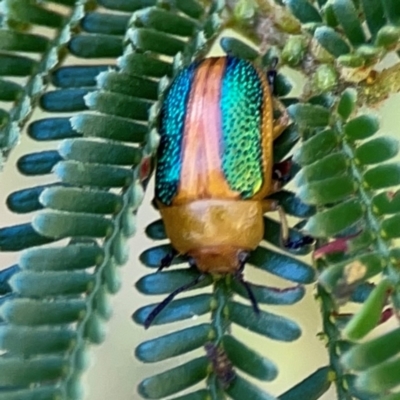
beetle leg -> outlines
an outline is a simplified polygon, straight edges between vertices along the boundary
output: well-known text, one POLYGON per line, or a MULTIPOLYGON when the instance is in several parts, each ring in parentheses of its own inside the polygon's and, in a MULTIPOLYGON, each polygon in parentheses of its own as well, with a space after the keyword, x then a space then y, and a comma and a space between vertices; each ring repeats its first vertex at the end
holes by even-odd
POLYGON ((275 112, 276 110, 280 114, 278 118, 274 119, 273 128, 273 138, 274 140, 286 129, 290 122, 290 119, 286 109, 282 102, 278 99, 274 97, 273 100, 273 108, 275 112))
MULTIPOLYGON (((292 177, 291 172, 292 163, 291 158, 289 158, 281 162, 274 164, 272 169, 273 173, 270 190, 267 195, 269 195, 277 192, 281 189, 283 185, 287 183, 290 179, 292 177)), ((275 208, 270 210, 273 211, 277 209, 275 208)))
POLYGON ((281 234, 280 240, 282 247, 283 247, 289 250, 296 250, 308 245, 312 244, 315 240, 314 238, 308 235, 303 236, 300 238, 295 240, 290 238, 289 225, 286 216, 286 214, 281 206, 278 206, 277 209, 279 216, 281 224, 281 231, 280 236, 281 234))
POLYGON ((276 57, 274 57, 271 61, 270 69, 268 70, 266 75, 267 77, 268 83, 270 87, 270 90, 273 95, 276 95, 275 84, 276 80, 277 72, 276 68, 279 61, 280 60, 276 57))
POLYGON ((282 183, 283 184, 287 183, 290 180, 291 176, 291 169, 293 164, 292 161, 291 157, 287 158, 287 159, 273 165, 273 178, 274 180, 282 183))
POLYGON ((286 243, 283 243, 284 247, 289 250, 297 250, 305 246, 313 244, 315 240, 312 236, 306 235, 296 240, 291 239, 289 238, 286 243))
POLYGON ((273 96, 273 107, 274 111, 278 111, 280 115, 274 122, 273 129, 273 139, 276 139, 286 128, 289 124, 289 117, 285 107, 281 101, 277 97, 276 88, 275 88, 277 72, 276 67, 279 61, 276 56, 271 62, 270 68, 267 72, 267 78, 270 88, 270 90, 273 96))
POLYGON ((288 222, 286 216, 286 214, 281 206, 278 206, 277 210, 279 215, 279 217, 281 224, 281 231, 280 236, 281 234, 281 240, 282 244, 286 247, 286 246, 289 241, 289 227, 288 222))
POLYGON ((264 213, 272 211, 277 211, 277 210, 279 206, 279 202, 276 200, 269 199, 265 199, 263 200, 262 201, 262 209, 264 213))

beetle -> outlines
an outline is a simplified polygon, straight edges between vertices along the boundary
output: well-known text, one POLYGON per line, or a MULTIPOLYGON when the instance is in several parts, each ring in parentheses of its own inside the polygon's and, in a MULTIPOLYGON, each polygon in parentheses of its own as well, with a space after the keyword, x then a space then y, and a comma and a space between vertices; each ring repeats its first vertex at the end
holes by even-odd
POLYGON ((149 314, 144 324, 146 329, 162 309, 179 293, 198 284, 208 274, 233 274, 244 286, 257 313, 258 306, 249 286, 243 279, 242 272, 250 251, 256 248, 262 240, 264 231, 263 216, 264 212, 278 209, 276 202, 264 199, 280 187, 279 182, 272 180, 273 164, 272 150, 273 141, 287 126, 288 118, 285 112, 275 121, 273 116, 274 106, 272 87, 276 72, 272 70, 267 74, 249 61, 229 55, 224 57, 213 57, 197 60, 179 72, 168 89, 161 109, 159 131, 160 136, 155 177, 155 200, 163 221, 166 233, 176 251, 162 260, 160 269, 169 266, 176 254, 186 255, 191 265, 196 267, 201 273, 194 281, 175 290, 149 314))

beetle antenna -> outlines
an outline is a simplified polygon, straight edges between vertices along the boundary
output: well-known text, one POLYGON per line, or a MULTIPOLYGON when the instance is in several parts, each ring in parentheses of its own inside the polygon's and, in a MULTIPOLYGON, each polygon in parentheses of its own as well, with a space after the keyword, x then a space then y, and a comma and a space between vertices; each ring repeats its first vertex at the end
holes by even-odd
POLYGON ((260 308, 259 308, 257 300, 251 288, 250 284, 246 281, 244 280, 242 276, 237 276, 237 279, 242 285, 245 289, 247 293, 253 309, 255 314, 258 315, 260 314, 260 308))
POLYGON ((201 274, 192 281, 186 284, 179 287, 171 293, 160 303, 152 310, 145 320, 144 325, 145 329, 149 328, 152 323, 156 317, 177 295, 195 286, 205 278, 205 274, 201 274))
POLYGON ((252 307, 256 315, 259 315, 260 311, 257 300, 253 292, 249 283, 243 279, 243 272, 246 262, 248 259, 250 255, 248 252, 243 252, 239 254, 239 267, 236 272, 235 277, 242 285, 245 289, 247 293, 249 299, 252 305, 252 307))
POLYGON ((167 268, 171 266, 174 259, 178 254, 178 252, 176 249, 172 248, 171 248, 170 252, 169 252, 161 259, 160 264, 156 272, 160 272, 161 271, 165 268, 167 268))

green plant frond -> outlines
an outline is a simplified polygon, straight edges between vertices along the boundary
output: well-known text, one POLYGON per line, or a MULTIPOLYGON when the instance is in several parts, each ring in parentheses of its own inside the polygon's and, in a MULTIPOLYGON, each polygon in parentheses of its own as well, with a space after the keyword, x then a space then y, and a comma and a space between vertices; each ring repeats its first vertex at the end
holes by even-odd
MULTIPOLYGON (((324 332, 327 336, 332 365, 337 376, 336 382, 339 396, 353 395, 358 398, 381 398, 384 393, 398 385, 399 381, 395 378, 398 365, 388 358, 398 355, 398 349, 385 340, 388 334, 362 344, 350 344, 361 339, 378 325, 392 315, 389 305, 397 310, 397 251, 390 239, 399 237, 398 222, 399 211, 394 192, 390 192, 391 187, 399 184, 398 164, 389 161, 398 154, 398 141, 384 136, 373 137, 380 128, 376 117, 369 115, 352 116, 356 101, 352 88, 344 92, 331 112, 326 124, 309 131, 303 128, 307 136, 295 155, 295 160, 305 166, 296 180, 299 187, 298 195, 303 202, 317 207, 317 212, 309 218, 304 227, 305 231, 320 239, 320 248, 316 250, 314 257, 320 271, 318 296, 322 301, 322 310, 324 321, 324 332), (340 305, 349 300, 356 301, 360 294, 363 298, 363 305, 355 315, 340 313, 340 305), (345 369, 340 363, 337 350, 338 341, 344 339, 350 343, 339 350, 345 369), (325 160, 334 155, 340 168, 329 167, 325 160), (376 342, 390 349, 380 357, 376 342), (377 285, 369 284, 368 279, 381 275, 377 285), (345 375, 354 370, 364 371, 356 375, 345 375), (335 303, 335 298, 340 300, 340 304, 335 303)), ((309 120, 314 126, 321 109, 309 104, 297 104, 288 108, 291 116, 300 126, 309 127, 309 120)))
MULTIPOLYGON (((400 44, 400 8, 396 1, 388 0, 336 0, 328 1, 306 0, 290 0, 283 2, 276 2, 284 6, 274 6, 272 2, 257 1, 260 9, 259 13, 270 20, 271 25, 275 25, 278 34, 267 35, 260 24, 255 34, 268 46, 274 45, 274 54, 279 57, 281 65, 285 64, 292 68, 300 70, 306 74, 307 81, 303 97, 308 98, 312 95, 334 91, 343 84, 348 86, 354 82, 363 83, 358 90, 361 95, 364 85, 368 93, 370 82, 368 78, 371 69, 389 53, 397 52, 400 44), (296 28, 296 22, 302 24, 296 28), (295 16, 295 23, 291 20, 295 16), (345 72, 342 68, 349 68, 345 72)), ((384 96, 379 94, 376 99, 366 93, 360 97, 360 105, 363 99, 374 103, 384 96)), ((376 93, 387 93, 384 87, 384 82, 377 80, 376 93)), ((250 58, 254 57, 250 50, 245 50, 250 58)), ((254 34, 249 27, 249 35, 254 34)), ((243 24, 247 18, 243 16, 243 24)))
MULTIPOLYGON (((36 141, 57 141, 57 148, 25 155, 16 162, 20 173, 27 176, 57 176, 53 183, 16 191, 6 198, 9 209, 19 214, 34 212, 31 222, 0 229, 0 251, 22 251, 18 263, 0 272, 0 399, 82 399, 80 377, 88 366, 89 345, 103 342, 105 335, 104 325, 111 316, 110 295, 116 293, 121 285, 118 268, 128 260, 127 239, 136 232, 136 215, 154 165, 154 153, 158 143, 158 120, 164 93, 179 70, 207 52, 226 20, 255 30, 252 38, 260 34, 257 18, 275 25, 266 41, 268 49, 264 55, 236 38, 223 37, 220 45, 226 53, 250 60, 266 70, 279 58, 279 63, 306 73, 307 79, 302 102, 290 96, 292 85, 284 75, 278 72, 275 89, 293 122, 274 143, 274 163, 280 162, 293 153, 292 174, 298 191, 283 189, 269 198, 280 203, 285 213, 300 220, 289 232, 292 249, 284 248, 281 241, 282 224, 265 215, 265 242, 250 254, 249 265, 287 281, 283 288, 267 286, 261 282, 247 284, 258 303, 264 305, 258 316, 250 305, 248 289, 232 276, 207 276, 183 296, 175 299, 153 319, 156 326, 203 316, 203 321, 143 342, 136 348, 135 355, 143 363, 156 363, 187 354, 186 363, 147 378, 137 386, 141 398, 187 400, 251 399, 260 400, 319 399, 334 382, 339 399, 398 400, 400 336, 397 329, 362 343, 357 342, 399 310, 398 270, 400 251, 392 242, 400 236, 400 200, 393 188, 400 184, 400 164, 391 160, 398 155, 399 143, 391 137, 377 135, 380 123, 374 115, 357 115, 359 87, 338 92, 349 85, 343 66, 350 75, 360 75, 373 92, 374 74, 367 75, 388 53, 400 50, 400 3, 396 0, 302 0, 241 2, 233 7, 220 0, 144 0, 52 1, 4 0, 1 5, 0 54, 0 100, 11 105, 0 112, 0 164, 17 142, 20 130, 37 104, 49 115, 27 126, 28 135, 36 141), (305 285, 313 283, 319 273, 316 296, 321 305, 323 333, 331 361, 277 398, 261 389, 250 380, 273 381, 279 373, 276 364, 236 338, 230 327, 238 326, 269 339, 288 342, 298 339, 302 331, 296 322, 266 308, 270 305, 288 306, 301 301, 305 294, 305 285), (313 258, 316 269, 298 258, 312 251, 308 233, 318 240, 313 258), (343 313, 341 306, 348 301, 361 304, 358 314, 343 313), (55 67, 68 53, 79 60, 76 65, 55 67), (30 32, 39 26, 53 31, 53 39, 30 32), (263 19, 264 13, 283 11, 263 19), (244 15, 253 8, 256 18, 244 15), (48 82, 54 87, 46 91, 48 82)), ((182 266, 189 261, 183 256, 174 257, 171 270, 154 273, 164 256, 171 252, 171 245, 164 242, 141 252, 140 261, 152 270, 135 284, 138 291, 145 295, 167 295, 199 278, 199 270, 182 266)), ((161 219, 149 224, 145 233, 153 240, 167 239, 161 219)), ((153 302, 135 311, 132 319, 142 326, 157 304, 153 302)))
POLYGON ((305 379, 286 392, 279 396, 278 400, 290 400, 303 399, 316 400, 320 398, 329 388, 333 379, 332 372, 329 367, 322 367, 313 373, 305 379))
MULTIPOLYGON (((39 99, 41 107, 50 113, 59 112, 74 113, 68 117, 50 117, 35 122, 27 129, 32 138, 43 141, 65 139, 59 145, 58 150, 29 154, 18 160, 18 169, 25 175, 44 175, 54 172, 60 182, 15 192, 8 197, 8 206, 15 212, 24 213, 36 211, 31 223, 0 229, 0 246, 3 251, 23 251, 18 265, 1 272, 3 297, 0 312, 4 324, 0 337, 1 349, 6 352, 0 359, 2 398, 81 398, 80 375, 87 367, 85 360, 89 343, 101 343, 104 339, 104 325, 110 316, 109 295, 118 291, 120 284, 117 266, 127 262, 127 238, 136 232, 135 213, 142 200, 158 136, 154 128, 158 110, 154 105, 162 91, 163 83, 157 85, 163 75, 172 75, 174 68, 172 61, 161 60, 163 54, 175 55, 177 39, 169 36, 187 20, 187 29, 179 32, 182 37, 180 50, 202 45, 197 33, 197 23, 181 15, 199 12, 198 4, 194 2, 167 11, 158 7, 148 8, 141 2, 124 1, 112 7, 124 10, 124 4, 133 11, 144 10, 135 15, 93 11, 84 16, 82 7, 79 15, 81 31, 66 43, 70 52, 77 57, 99 59, 98 65, 61 67, 50 74, 56 90, 45 92, 39 99), (146 45, 155 33, 162 44, 161 54, 150 52, 146 45), (104 64, 103 57, 118 57, 118 71, 104 64), (69 245, 47 247, 42 244, 65 239, 70 239, 69 245), (155 31, 153 25, 161 15, 166 24, 165 30, 155 31), (20 370, 21 355, 28 360, 20 370)), ((213 36, 218 24, 209 24, 208 36, 213 36)), ((173 286, 175 277, 169 281, 173 286)))
POLYGON ((1 110, 0 143, 0 167, 9 153, 19 140, 20 130, 36 106, 40 95, 45 91, 51 70, 63 59, 64 49, 72 32, 76 29, 84 12, 85 2, 66 1, 61 3, 68 7, 68 12, 64 15, 48 9, 42 4, 35 4, 27 0, 8 0, 2 2, 2 26, 0 30, 0 74, 2 78, 0 82, 0 101, 9 103, 10 107, 1 110), (44 26, 54 30, 53 38, 32 33, 28 30, 38 26, 44 26), (14 77, 24 78, 24 85, 13 81, 14 77))

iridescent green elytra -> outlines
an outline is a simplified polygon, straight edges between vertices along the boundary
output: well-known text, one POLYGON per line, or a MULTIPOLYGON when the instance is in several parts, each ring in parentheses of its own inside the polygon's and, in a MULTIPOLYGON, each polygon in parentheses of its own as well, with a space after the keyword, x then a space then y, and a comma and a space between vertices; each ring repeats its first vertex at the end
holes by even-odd
POLYGON ((162 109, 159 132, 161 137, 156 175, 156 198, 165 205, 176 204, 203 198, 215 198, 250 199, 255 196, 261 197, 270 185, 272 140, 272 124, 271 97, 266 79, 263 73, 246 60, 228 56, 229 57, 211 58, 193 63, 178 74, 167 93, 162 109))

